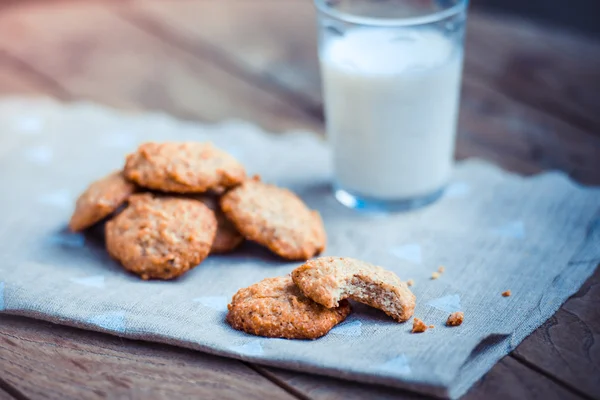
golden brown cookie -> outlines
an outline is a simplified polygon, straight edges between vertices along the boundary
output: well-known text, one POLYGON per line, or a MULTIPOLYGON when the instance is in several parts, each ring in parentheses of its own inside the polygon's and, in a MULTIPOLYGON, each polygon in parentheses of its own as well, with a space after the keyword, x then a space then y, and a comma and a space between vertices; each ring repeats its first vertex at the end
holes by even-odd
POLYGON ((227 188, 235 186, 244 180, 246 176, 244 167, 234 158, 225 152, 216 148, 212 143, 186 142, 170 142, 160 143, 148 142, 140 146, 137 151, 127 157, 124 173, 126 177, 143 187, 165 192, 186 193, 203 193, 210 190, 220 192, 227 188))
POLYGON ((351 258, 329 257, 323 257, 308 261, 291 272, 293 280, 306 296, 319 303, 329 308, 336 307, 341 300, 349 298, 381 310, 399 322, 404 322, 413 315, 415 304, 415 297, 406 284, 394 273, 377 266, 351 258))
POLYGON ((213 212, 202 203, 196 200, 173 197, 157 197, 147 193, 130 196, 128 208, 107 223, 105 232, 107 249, 110 255, 121 263, 128 270, 139 275, 144 279, 172 279, 181 275, 204 260, 209 253, 216 233, 217 223, 213 212))
POLYGON ((349 303, 344 301, 340 303, 339 307, 330 309, 316 303, 305 296, 301 292, 292 281, 291 277, 288 275, 283 277, 269 278, 248 287, 241 289, 233 296, 232 301, 228 306, 227 322, 235 329, 255 335, 268 337, 294 339, 315 339, 325 335, 336 325, 343 321, 351 311, 349 303))
POLYGON ((136 191, 136 186, 125 179, 120 171, 115 171, 107 176, 94 182, 81 194, 77 200, 75 210, 69 222, 69 228, 73 231, 80 231, 89 227, 100 221, 114 212, 136 191))
POLYGON ((226 218, 225 214, 221 211, 217 197, 209 195, 199 195, 194 197, 202 202, 215 213, 218 226, 216 235, 212 246, 211 253, 226 253, 231 251, 238 247, 243 242, 244 238, 235 227, 233 223, 226 218))
POLYGON ((247 181, 226 193, 220 200, 221 208, 228 218, 245 237, 267 247, 272 251, 284 258, 292 260, 306 260, 323 251, 326 243, 326 234, 319 212, 310 210, 300 198, 290 191, 273 185, 266 184, 255 179, 247 181))

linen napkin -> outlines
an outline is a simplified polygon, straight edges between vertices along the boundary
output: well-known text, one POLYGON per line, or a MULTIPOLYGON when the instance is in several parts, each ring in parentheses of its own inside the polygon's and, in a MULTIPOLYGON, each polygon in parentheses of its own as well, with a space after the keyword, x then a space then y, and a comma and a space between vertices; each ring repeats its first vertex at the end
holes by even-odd
POLYGON ((86 103, 64 105, 48 100, 11 99, 0 102, 0 255, 0 311, 127 337, 167 343, 252 362, 371 383, 379 383, 442 397, 458 397, 552 314, 585 282, 600 261, 600 189, 582 187, 558 172, 526 178, 505 172, 483 161, 471 160, 459 163, 442 200, 428 207, 413 212, 388 215, 367 215, 348 210, 336 202, 329 187, 331 174, 328 147, 318 136, 301 131, 273 136, 242 120, 212 125, 179 121, 162 114, 127 114, 86 103), (232 329, 224 320, 229 300, 237 290, 267 277, 287 274, 300 264, 280 260, 251 242, 230 255, 212 256, 177 281, 144 281, 124 271, 104 250, 101 225, 84 234, 71 234, 65 229, 77 195, 92 181, 124 165, 124 157, 140 143, 152 140, 210 140, 242 161, 250 173, 259 173, 265 181, 291 188, 323 216, 328 236, 326 255, 355 257, 383 266, 397 273, 404 280, 413 279, 417 303, 415 316, 436 327, 422 334, 410 334, 411 323, 398 324, 378 311, 356 304, 352 316, 324 337, 313 342, 255 337, 232 329), (444 327, 447 316, 453 311, 464 311, 465 320, 461 327, 444 327), (446 271, 435 281, 430 277, 442 264, 446 271), (511 297, 500 295, 510 289, 511 297))

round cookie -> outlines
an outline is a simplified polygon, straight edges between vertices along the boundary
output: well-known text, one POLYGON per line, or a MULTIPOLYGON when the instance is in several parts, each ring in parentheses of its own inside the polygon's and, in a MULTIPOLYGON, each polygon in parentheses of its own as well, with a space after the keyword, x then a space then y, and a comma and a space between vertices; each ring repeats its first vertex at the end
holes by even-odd
POLYGON ((216 233, 217 223, 213 212, 202 203, 196 200, 173 197, 156 197, 148 193, 130 196, 128 207, 116 217, 108 222, 105 230, 107 250, 112 257, 121 262, 125 269, 139 275, 144 279, 172 279, 181 275, 200 263, 208 256, 216 233))
POLYGON ((323 251, 326 244, 326 234, 319 212, 310 210, 300 198, 290 191, 273 185, 266 184, 255 179, 247 181, 226 193, 220 200, 221 208, 228 218, 245 237, 267 247, 272 251, 284 258, 292 260, 306 260, 323 251))
POLYGON ((159 143, 149 142, 141 145, 135 153, 130 154, 127 158, 124 172, 126 177, 143 187, 165 192, 186 193, 203 193, 209 190, 221 192, 242 182, 246 176, 245 169, 235 158, 220 150, 210 143, 186 142, 171 142, 159 143))
POLYGON ((200 196, 193 197, 201 201, 214 212, 217 222, 217 232, 211 249, 211 253, 226 253, 231 251, 238 247, 243 242, 244 238, 235 227, 231 221, 229 221, 219 207, 218 198, 210 195, 200 195, 200 196))
POLYGON ((100 221, 114 212, 136 191, 136 186, 132 183, 128 182, 123 176, 121 171, 115 171, 107 176, 90 184, 86 190, 80 195, 76 202, 75 210, 69 222, 69 227, 71 231, 81 231, 91 226, 100 221))
POLYGON ((227 322, 234 328, 254 335, 277 338, 298 339, 315 339, 325 335, 335 326, 344 320, 352 312, 349 302, 341 302, 338 308, 329 309, 305 297, 294 283, 289 275, 283 277, 269 278, 248 287, 239 290, 233 297, 232 302, 228 306, 227 322))
POLYGON ((322 257, 309 261, 292 271, 291 275, 294 282, 305 295, 318 303, 330 308, 337 307, 340 302, 348 299, 367 304, 384 312, 399 322, 403 322, 410 318, 414 312, 416 298, 405 283, 393 272, 372 264, 351 258, 331 257, 322 257))

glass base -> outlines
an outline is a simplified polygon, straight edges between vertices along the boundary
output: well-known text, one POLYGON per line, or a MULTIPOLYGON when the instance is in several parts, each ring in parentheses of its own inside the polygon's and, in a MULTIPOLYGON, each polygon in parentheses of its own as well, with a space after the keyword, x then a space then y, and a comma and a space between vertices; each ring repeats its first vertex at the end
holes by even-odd
POLYGON ((385 200, 359 195, 336 186, 334 186, 334 194, 337 200, 346 207, 361 211, 377 213, 386 213, 403 212, 421 208, 434 202, 442 196, 445 188, 443 187, 432 193, 421 196, 411 198, 395 200, 385 200))

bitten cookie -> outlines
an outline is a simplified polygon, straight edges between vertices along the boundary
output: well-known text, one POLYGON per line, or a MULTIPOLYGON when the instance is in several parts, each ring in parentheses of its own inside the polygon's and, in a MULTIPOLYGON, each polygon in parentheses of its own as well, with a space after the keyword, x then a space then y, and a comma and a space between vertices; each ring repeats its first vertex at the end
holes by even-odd
POLYGON ((255 179, 247 181, 226 193, 220 200, 221 208, 228 218, 245 237, 267 247, 272 251, 284 258, 292 260, 306 260, 323 251, 326 243, 326 234, 319 212, 310 210, 300 198, 290 191, 273 185, 266 184, 255 179))
POLYGON ((187 142, 174 142, 158 143, 150 142, 141 145, 136 152, 127 157, 124 173, 127 178, 144 187, 165 192, 186 193, 202 193, 210 190, 220 192, 227 188, 237 185, 245 179, 246 175, 244 167, 233 157, 209 143, 187 142))
POLYGON ((343 321, 351 311, 349 303, 343 300, 337 308, 328 308, 316 303, 305 296, 292 281, 291 277, 288 275, 284 277, 269 278, 248 287, 239 290, 233 297, 232 302, 228 306, 227 322, 235 329, 244 331, 250 334, 268 337, 294 339, 315 339, 325 335, 336 325, 343 321))
POLYGON ((100 221, 114 212, 136 191, 136 186, 125 179, 120 171, 115 171, 107 176, 92 183, 79 197, 76 203, 75 210, 69 222, 69 228, 73 231, 81 231, 91 226, 100 221))
POLYGON ((221 211, 218 200, 215 196, 207 195, 199 195, 193 198, 195 198, 201 201, 214 212, 217 222, 217 232, 211 249, 211 253, 226 253, 231 251, 238 247, 243 242, 244 238, 235 227, 233 223, 226 218, 225 214, 221 211))
POLYGON ((204 260, 209 253, 217 230, 217 222, 213 212, 202 203, 196 200, 171 197, 156 197, 150 194, 138 194, 130 197, 128 207, 116 217, 107 223, 105 232, 107 250, 112 257, 121 262, 125 269, 139 275, 144 279, 172 279, 181 275, 204 260))
POLYGON ((329 308, 336 307, 340 301, 347 298, 378 308, 399 322, 404 322, 413 315, 415 304, 415 297, 406 284, 394 273, 377 266, 351 258, 329 257, 322 257, 307 262, 293 271, 292 276, 294 282, 307 297, 329 308))

